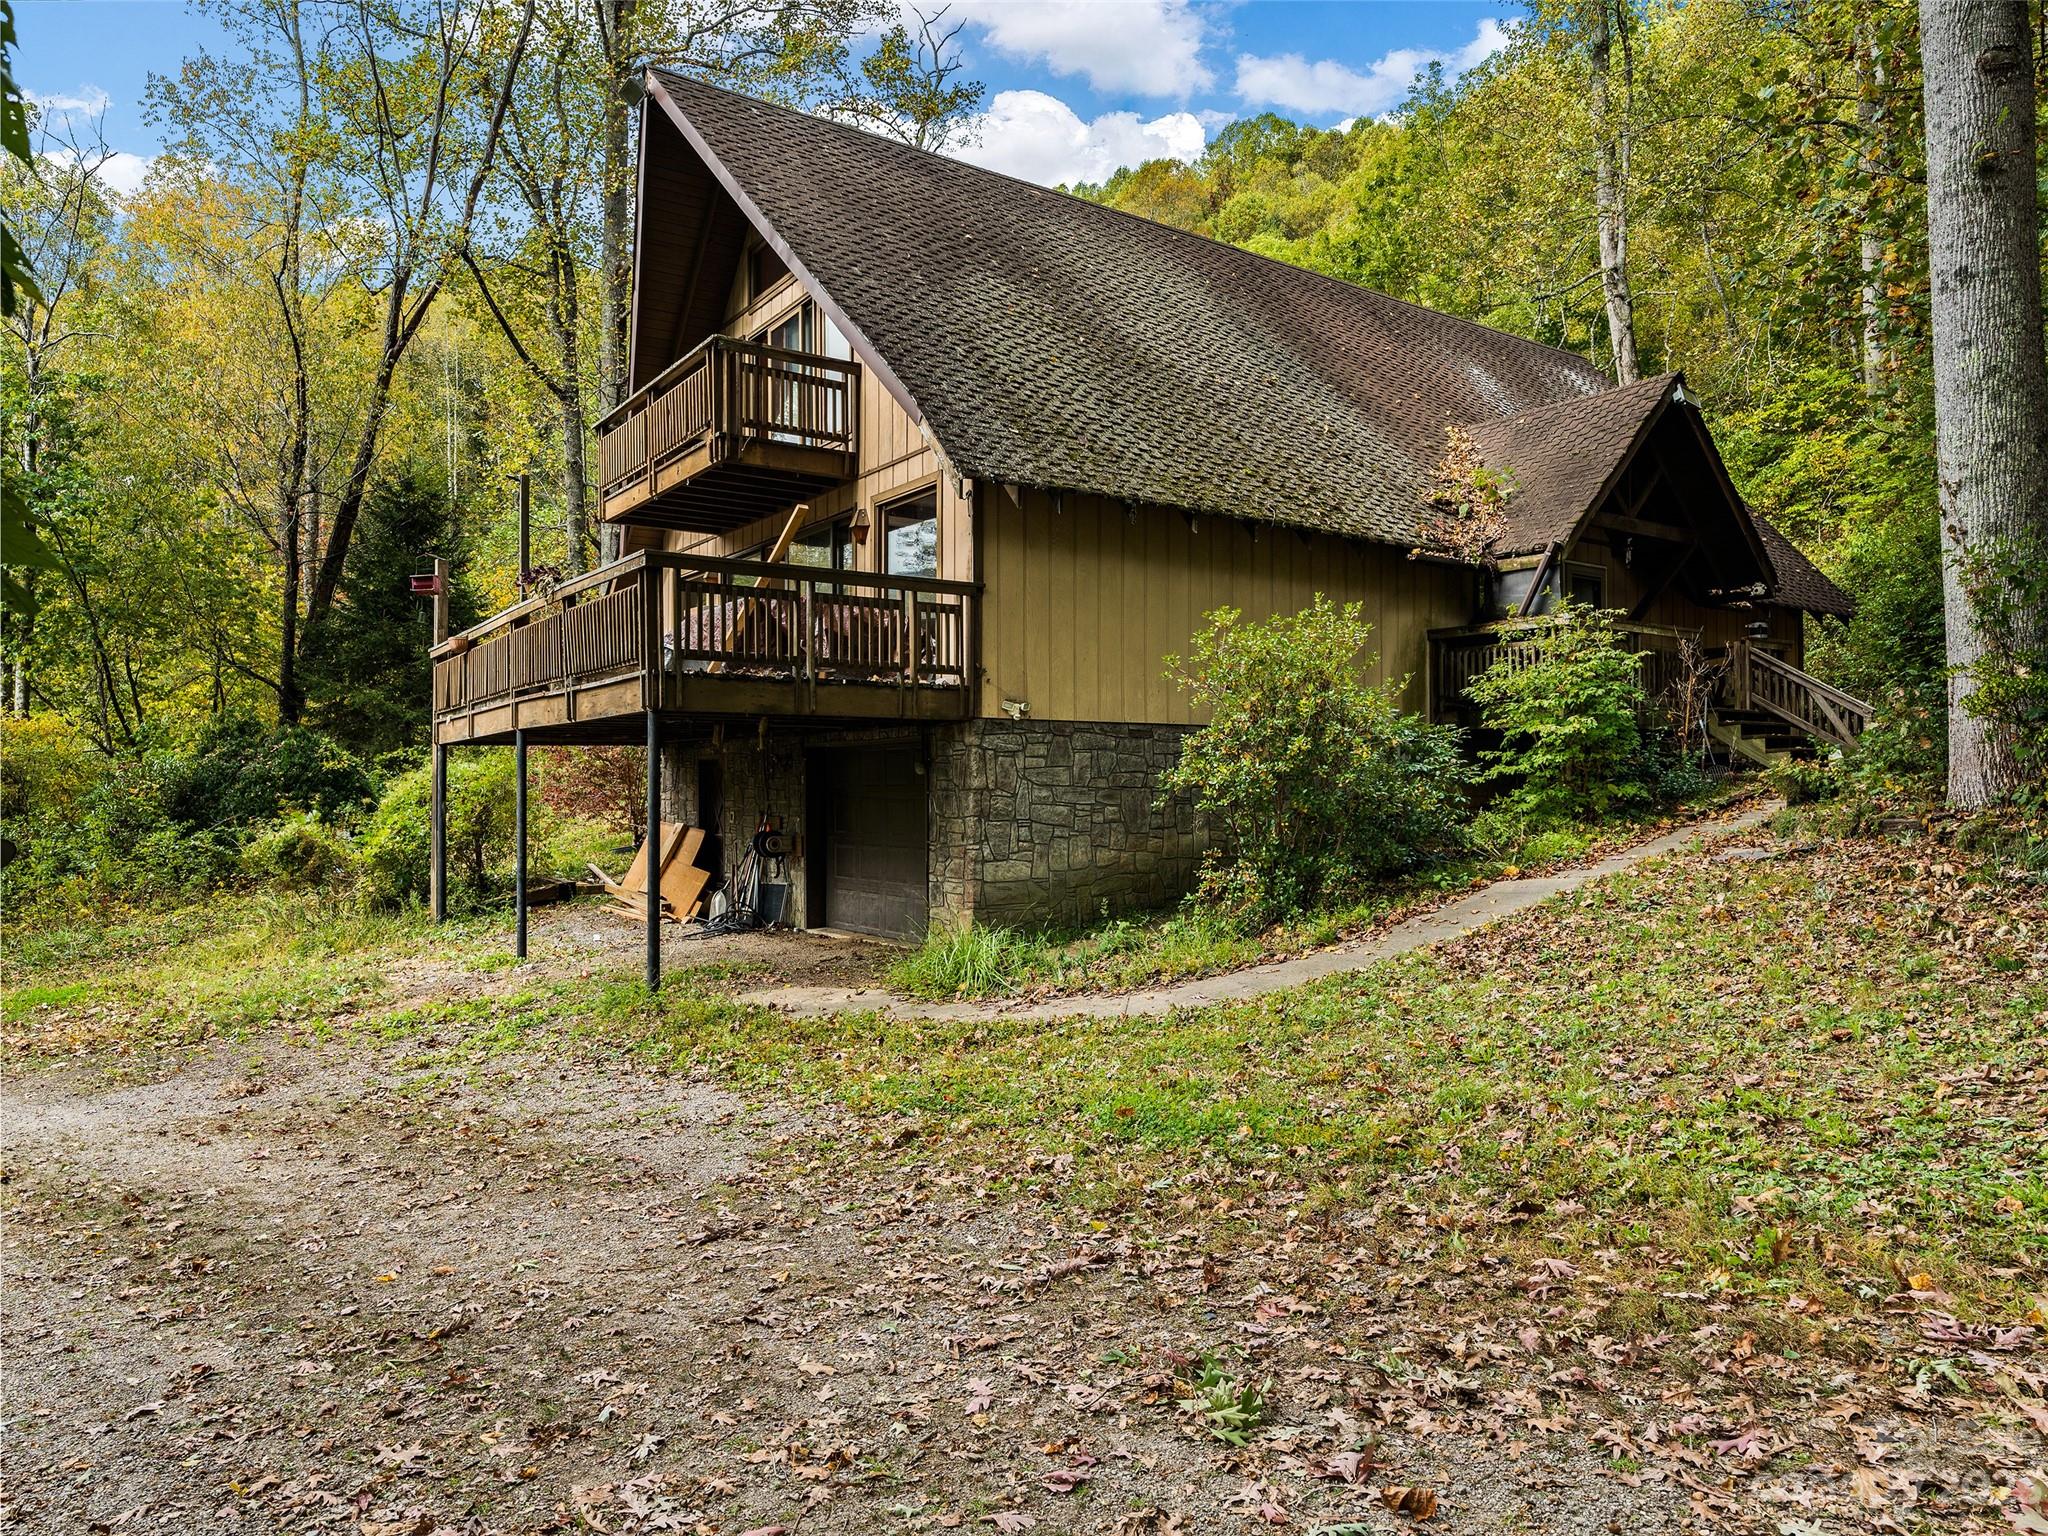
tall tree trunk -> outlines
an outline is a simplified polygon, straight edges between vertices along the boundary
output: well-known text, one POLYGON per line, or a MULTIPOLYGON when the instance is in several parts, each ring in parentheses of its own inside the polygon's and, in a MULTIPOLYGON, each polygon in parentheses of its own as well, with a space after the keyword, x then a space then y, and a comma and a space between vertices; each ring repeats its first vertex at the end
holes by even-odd
POLYGON ((562 478, 564 528, 568 573, 579 574, 588 569, 590 533, 587 494, 587 456, 580 398, 573 390, 560 396, 564 452, 562 478))
POLYGON ((298 678, 298 667, 302 547, 295 520, 287 524, 281 550, 284 568, 280 604, 280 647, 277 688, 279 717, 282 723, 296 723, 303 712, 304 701, 298 678))
POLYGON ((1594 0, 1587 39, 1591 62, 1590 94, 1595 143, 1595 201, 1602 286, 1617 383, 1627 385, 1640 378, 1631 290, 1627 271, 1628 233, 1626 202, 1631 129, 1626 99, 1632 94, 1632 67, 1627 36, 1628 16, 1625 4, 1617 18, 1613 0, 1594 0), (1622 33, 1624 110, 1616 113, 1613 86, 1613 55, 1617 19, 1622 33))
POLYGON ((559 361, 557 397, 560 404, 563 441, 562 492, 567 571, 578 575, 587 569, 589 554, 588 474, 580 341, 581 309, 578 288, 578 274, 572 254, 558 241, 552 264, 551 318, 554 324, 559 361))
MULTIPOLYGON (((599 31, 606 50, 610 83, 603 128, 599 284, 599 328, 596 390, 598 415, 607 414, 626 398, 630 367, 630 331, 634 197, 637 179, 636 105, 642 90, 632 38, 637 29, 638 0, 594 0, 600 13, 599 31)), ((618 555, 618 529, 608 524, 601 529, 600 559, 608 563, 618 555)))
MULTIPOLYGON (((2048 361, 2044 361, 2038 243, 2034 81, 2028 0, 1920 0, 1928 174, 1928 208, 1937 448, 1949 689, 1949 799, 1961 809, 1974 810, 1996 802, 2018 787, 2019 768, 2011 729, 1972 711, 1975 674, 1987 650, 1985 581, 2005 583, 2015 575, 1996 560, 2048 537, 2048 361)), ((2004 607, 2036 626, 2048 621, 2026 610, 2019 594, 2006 592, 2004 607)))
POLYGON ((599 300, 598 410, 601 416, 614 408, 627 394, 634 192, 637 178, 636 107, 641 89, 630 40, 637 21, 637 0, 596 0, 603 14, 600 29, 607 45, 610 88, 604 116, 602 164, 599 300))
POLYGON ((1859 234, 1859 250, 1861 334, 1861 374, 1865 395, 1875 397, 1882 393, 1886 356, 1884 328, 1883 237, 1874 220, 1877 197, 1874 184, 1879 170, 1875 149, 1881 129, 1882 94, 1886 84, 1879 44, 1873 28, 1858 27, 1855 39, 1859 92, 1857 115, 1859 134, 1858 168, 1864 182, 1864 207, 1859 234))

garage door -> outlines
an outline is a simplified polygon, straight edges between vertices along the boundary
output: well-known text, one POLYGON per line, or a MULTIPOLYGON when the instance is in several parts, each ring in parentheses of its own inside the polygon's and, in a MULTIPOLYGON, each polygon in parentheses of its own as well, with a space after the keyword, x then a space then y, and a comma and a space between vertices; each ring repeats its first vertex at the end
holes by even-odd
POLYGON ((914 749, 842 749, 814 755, 810 763, 818 827, 822 831, 824 926, 911 940, 923 939, 927 926, 926 846, 926 778, 918 771, 919 753, 914 749))

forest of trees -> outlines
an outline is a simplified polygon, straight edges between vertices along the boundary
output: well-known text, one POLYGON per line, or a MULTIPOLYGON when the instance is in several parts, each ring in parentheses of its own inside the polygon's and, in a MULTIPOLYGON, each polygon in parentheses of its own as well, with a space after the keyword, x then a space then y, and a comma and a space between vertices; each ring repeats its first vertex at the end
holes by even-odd
MULTIPOLYGON (((0 391, 8 497, 39 527, 48 562, 22 571, 0 631, 7 711, 60 717, 99 753, 134 753, 235 713, 333 728, 366 755, 408 751, 424 738, 424 616, 402 583, 436 549, 455 557, 463 607, 488 609, 511 598, 516 556, 510 477, 532 474, 541 563, 576 570, 602 555, 591 521, 592 421, 622 392, 635 68, 650 60, 844 116, 929 146, 970 131, 982 88, 962 75, 945 18, 907 29, 871 0, 531 0, 469 8, 437 0, 206 0, 235 46, 167 64, 149 99, 167 147, 135 194, 117 198, 95 173, 108 151, 77 117, 31 124, 36 161, 6 166, 0 198, 36 280, 11 317, 0 391)), ((1908 0, 1540 0, 1497 55, 1458 80, 1426 75, 1396 113, 1325 131, 1264 115, 1224 128, 1198 162, 1132 166, 1081 195, 1583 353, 1625 380, 1681 367, 1710 415, 1739 487, 1857 597, 1859 618, 1814 635, 1815 669, 1882 704, 1893 772, 1938 775, 1945 749, 1957 558, 1946 619, 1936 445, 1941 304, 1932 256, 1921 9, 1908 0)), ((2039 625, 2013 597, 2040 565, 2019 540, 1974 568, 2009 620, 1985 648, 2016 684, 1988 694, 2009 719, 2040 710, 2039 625)), ((2034 150, 2040 5, 1926 5, 2018 20, 2024 115, 1993 117, 2034 150)), ((2014 367, 2041 359, 2038 289, 2014 367)), ((2039 188, 2018 248, 2039 273, 2039 188)))

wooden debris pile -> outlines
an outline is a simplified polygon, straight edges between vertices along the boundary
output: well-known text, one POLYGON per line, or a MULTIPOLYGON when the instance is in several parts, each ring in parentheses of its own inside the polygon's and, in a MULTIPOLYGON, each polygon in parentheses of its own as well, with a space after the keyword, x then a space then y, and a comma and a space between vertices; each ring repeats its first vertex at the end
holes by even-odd
MULTIPOLYGON (((687 922, 701 915, 703 892, 712 873, 695 862, 704 845, 706 834, 702 828, 665 823, 661 829, 661 853, 654 885, 665 921, 687 922)), ((605 911, 644 925, 649 897, 649 844, 644 840, 623 880, 614 881, 594 865, 588 867, 609 895, 605 911)))

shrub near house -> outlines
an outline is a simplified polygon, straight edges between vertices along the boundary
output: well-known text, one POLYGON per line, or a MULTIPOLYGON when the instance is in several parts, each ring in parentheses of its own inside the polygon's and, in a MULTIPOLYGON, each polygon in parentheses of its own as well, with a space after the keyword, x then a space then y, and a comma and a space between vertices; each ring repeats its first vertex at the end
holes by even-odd
POLYGON ((1255 927, 1342 901, 1375 879, 1421 865, 1460 845, 1470 773, 1459 751, 1459 732, 1402 711, 1395 702, 1401 682, 1376 686, 1367 680, 1369 629, 1356 602, 1339 607, 1320 594, 1306 610, 1253 624, 1228 607, 1211 613, 1185 661, 1169 657, 1169 670, 1210 722, 1186 738, 1181 759, 1161 780, 1166 795, 1189 795, 1206 816, 1220 844, 1205 863, 1198 895, 1202 903, 1255 927))
POLYGON ((1499 806, 1533 829, 1592 819, 1656 799, 1656 773, 1644 724, 1648 708, 1638 655, 1622 647, 1611 615, 1569 603, 1547 624, 1467 686, 1467 698, 1480 707, 1485 728, 1499 735, 1500 744, 1481 753, 1480 781, 1508 785, 1499 806))

